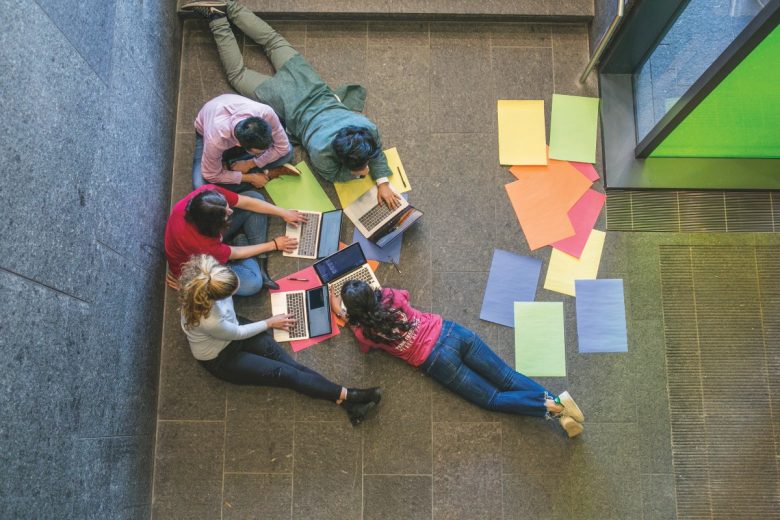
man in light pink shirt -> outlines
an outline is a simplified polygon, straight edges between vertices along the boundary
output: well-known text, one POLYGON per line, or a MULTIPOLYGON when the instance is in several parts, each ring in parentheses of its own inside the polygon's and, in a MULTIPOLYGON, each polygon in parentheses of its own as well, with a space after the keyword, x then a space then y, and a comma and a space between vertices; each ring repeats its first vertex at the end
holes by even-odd
POLYGON ((254 188, 262 188, 269 180, 266 170, 282 166, 291 160, 293 151, 281 122, 271 107, 235 94, 225 94, 212 99, 202 107, 195 120, 196 142, 193 160, 193 184, 195 188, 205 183, 217 184, 232 191, 239 192, 254 188))

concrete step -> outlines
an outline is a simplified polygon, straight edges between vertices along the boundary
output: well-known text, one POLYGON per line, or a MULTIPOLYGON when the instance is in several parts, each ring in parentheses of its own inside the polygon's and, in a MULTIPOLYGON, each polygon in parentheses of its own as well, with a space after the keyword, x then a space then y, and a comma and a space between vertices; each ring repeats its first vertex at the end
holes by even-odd
MULTIPOLYGON (((530 21, 561 22, 589 22, 594 16, 594 0, 284 0, 246 0, 242 3, 259 14, 269 19, 300 19, 305 18, 360 19, 451 20, 530 21)), ((192 0, 177 0, 180 7, 192 0)), ((181 16, 189 16, 181 12, 181 16)))

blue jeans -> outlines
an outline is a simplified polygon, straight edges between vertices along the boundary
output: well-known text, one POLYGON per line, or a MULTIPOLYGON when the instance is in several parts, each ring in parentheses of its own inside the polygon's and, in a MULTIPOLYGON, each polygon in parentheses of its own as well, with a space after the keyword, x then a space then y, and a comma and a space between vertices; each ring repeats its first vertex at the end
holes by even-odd
MULTIPOLYGON (((267 241, 268 216, 263 214, 237 208, 233 208, 233 213, 230 218, 229 226, 223 235, 223 241, 227 243, 232 242, 242 231, 248 241, 242 245, 254 245, 263 243, 267 241)), ((241 296, 248 296, 256 294, 262 290, 264 283, 259 264, 255 257, 229 261, 228 266, 235 272, 239 279, 240 285, 236 295, 241 296)), ((265 200, 259 192, 245 192, 242 196, 265 200)))
MULTIPOLYGON (((204 141, 202 136, 196 132, 195 135, 195 144, 193 153, 192 174, 192 178, 193 190, 207 183, 202 176, 201 169, 204 141)), ((256 189, 250 183, 241 183, 239 184, 218 184, 222 187, 235 192, 242 192, 256 189)), ((291 145, 287 155, 279 159, 264 166, 264 168, 273 168, 281 166, 289 162, 293 159, 294 151, 291 145)), ((233 161, 249 159, 254 157, 246 152, 243 154, 229 158, 233 161)), ((257 171, 261 171, 258 167, 257 171)))
MULTIPOLYGON (((269 386, 289 388, 314 398, 335 401, 339 399, 342 387, 332 382, 313 370, 294 361, 274 339, 270 330, 249 338, 233 341, 221 351, 217 358, 199 362, 213 375, 230 383, 242 385, 269 386)), ((248 320, 239 317, 240 324, 248 323, 248 320)))
POLYGON ((517 372, 509 366, 499 357, 472 331, 454 322, 444 321, 441 334, 428 358, 419 368, 446 387, 467 400, 487 410, 542 417, 546 415, 545 399, 554 397, 545 388, 531 379, 517 372))

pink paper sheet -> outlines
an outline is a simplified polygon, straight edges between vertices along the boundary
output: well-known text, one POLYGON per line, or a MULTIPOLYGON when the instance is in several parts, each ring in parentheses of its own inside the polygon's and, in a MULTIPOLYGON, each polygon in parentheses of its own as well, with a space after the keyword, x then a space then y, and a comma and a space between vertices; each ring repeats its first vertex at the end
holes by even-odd
POLYGON ((574 257, 580 258, 589 236, 605 203, 606 195, 590 189, 582 196, 568 212, 568 217, 574 227, 575 233, 573 236, 552 243, 553 247, 574 257))
MULTIPOLYGON (((272 293, 297 290, 305 290, 323 285, 312 266, 309 267, 276 280, 280 287, 278 290, 268 291, 272 293), (308 281, 304 282, 292 280, 288 278, 296 278, 307 279, 308 281)), ((331 334, 303 340, 291 341, 290 345, 293 351, 297 352, 328 339, 340 333, 335 314, 331 313, 331 326, 333 331, 331 334)))
POLYGON ((582 173, 588 179, 593 182, 597 181, 600 177, 593 164, 571 161, 569 161, 571 165, 582 173))

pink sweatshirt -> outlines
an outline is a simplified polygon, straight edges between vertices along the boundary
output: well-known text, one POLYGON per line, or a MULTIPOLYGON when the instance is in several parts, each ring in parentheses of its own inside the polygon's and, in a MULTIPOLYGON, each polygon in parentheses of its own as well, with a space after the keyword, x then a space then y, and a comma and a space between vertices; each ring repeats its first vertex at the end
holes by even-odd
POLYGON ((383 302, 388 303, 393 308, 400 309, 412 326, 403 339, 392 345, 374 343, 365 338, 360 327, 352 327, 362 352, 368 352, 371 348, 382 349, 414 366, 419 366, 428 358, 439 337, 442 327, 442 317, 436 314, 424 313, 414 308, 409 305, 409 293, 404 290, 386 288, 382 290, 383 302))
POLYGON ((237 184, 241 182, 241 172, 223 169, 222 154, 226 150, 239 145, 234 133, 234 128, 241 120, 251 117, 259 117, 268 123, 272 129, 273 145, 253 161, 260 168, 287 155, 290 150, 290 145, 285 131, 278 117, 271 107, 235 94, 224 94, 210 100, 201 109, 195 121, 196 131, 205 139, 201 167, 202 176, 209 183, 237 184))

